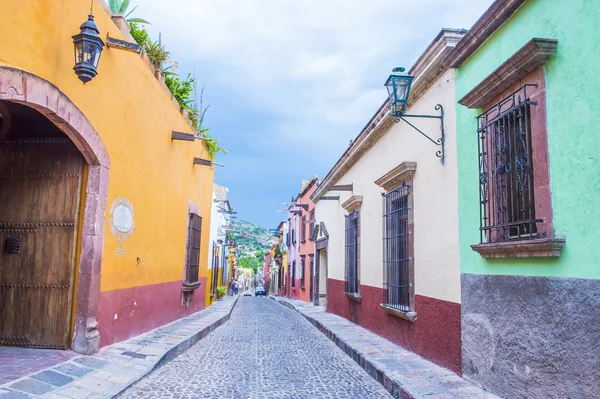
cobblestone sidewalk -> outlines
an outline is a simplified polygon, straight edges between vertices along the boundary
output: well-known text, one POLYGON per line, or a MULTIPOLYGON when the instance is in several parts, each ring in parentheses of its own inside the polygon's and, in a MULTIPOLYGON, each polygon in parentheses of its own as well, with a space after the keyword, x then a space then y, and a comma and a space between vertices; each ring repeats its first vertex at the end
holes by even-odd
POLYGON ((316 306, 302 301, 286 299, 278 297, 270 297, 284 306, 296 310, 328 337, 367 372, 370 376, 383 385, 394 398, 433 399, 499 399, 499 398, 477 387, 450 371, 424 359, 417 355, 361 327, 342 317, 326 312, 324 307, 316 306))
POLYGON ((156 368, 169 361, 189 348, 228 319, 238 297, 225 297, 205 310, 125 341, 102 348, 98 353, 92 356, 78 356, 60 364, 4 385, 0 385, 0 399, 23 399, 34 398, 63 399, 100 399, 113 398, 156 368))

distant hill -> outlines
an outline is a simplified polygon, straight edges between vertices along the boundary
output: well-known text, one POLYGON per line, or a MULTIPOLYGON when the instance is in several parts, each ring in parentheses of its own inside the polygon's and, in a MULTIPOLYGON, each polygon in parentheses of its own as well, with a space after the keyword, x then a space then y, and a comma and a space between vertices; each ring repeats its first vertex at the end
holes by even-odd
POLYGON ((249 222, 238 219, 232 219, 232 225, 233 229, 228 233, 237 241, 239 253, 238 258, 251 257, 255 257, 258 252, 268 252, 271 246, 277 242, 277 238, 270 232, 267 229, 249 222))

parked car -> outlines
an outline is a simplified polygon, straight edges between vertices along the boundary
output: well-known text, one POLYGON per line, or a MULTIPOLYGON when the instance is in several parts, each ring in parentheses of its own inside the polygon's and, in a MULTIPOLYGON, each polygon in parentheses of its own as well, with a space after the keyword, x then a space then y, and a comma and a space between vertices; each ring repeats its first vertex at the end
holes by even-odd
POLYGON ((255 296, 266 296, 266 293, 263 287, 261 286, 255 288, 255 296))
POLYGON ((244 295, 245 296, 252 296, 251 292, 249 291, 251 290, 245 290, 244 295))

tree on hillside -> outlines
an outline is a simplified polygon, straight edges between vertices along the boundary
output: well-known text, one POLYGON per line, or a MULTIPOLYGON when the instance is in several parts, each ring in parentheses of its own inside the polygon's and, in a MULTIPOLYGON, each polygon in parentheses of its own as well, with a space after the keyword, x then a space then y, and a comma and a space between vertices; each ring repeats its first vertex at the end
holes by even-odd
POLYGON ((257 271, 260 263, 256 257, 246 257, 238 259, 238 262, 241 268, 252 269, 255 275, 257 274, 257 271))

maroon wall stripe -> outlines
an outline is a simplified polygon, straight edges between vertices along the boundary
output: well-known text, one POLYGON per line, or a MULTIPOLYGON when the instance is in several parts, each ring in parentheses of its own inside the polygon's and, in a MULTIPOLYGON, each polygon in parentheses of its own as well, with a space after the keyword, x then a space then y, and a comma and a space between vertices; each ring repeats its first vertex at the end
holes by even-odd
POLYGON ((460 375, 462 371, 461 352, 461 313, 460 304, 441 300, 415 294, 415 306, 418 320, 414 323, 388 314, 380 306, 383 296, 383 289, 364 285, 360 286, 361 303, 354 302, 346 297, 344 293, 344 281, 332 279, 327 279, 327 311, 342 316, 379 335, 419 355, 460 375))
POLYGON ((199 289, 195 290, 188 309, 182 306, 182 300, 181 281, 177 281, 110 291, 100 292, 98 316, 99 328, 101 336, 101 346, 109 345, 113 343, 122 341, 183 317, 188 316, 205 308, 206 276, 199 279, 201 284, 199 289))

